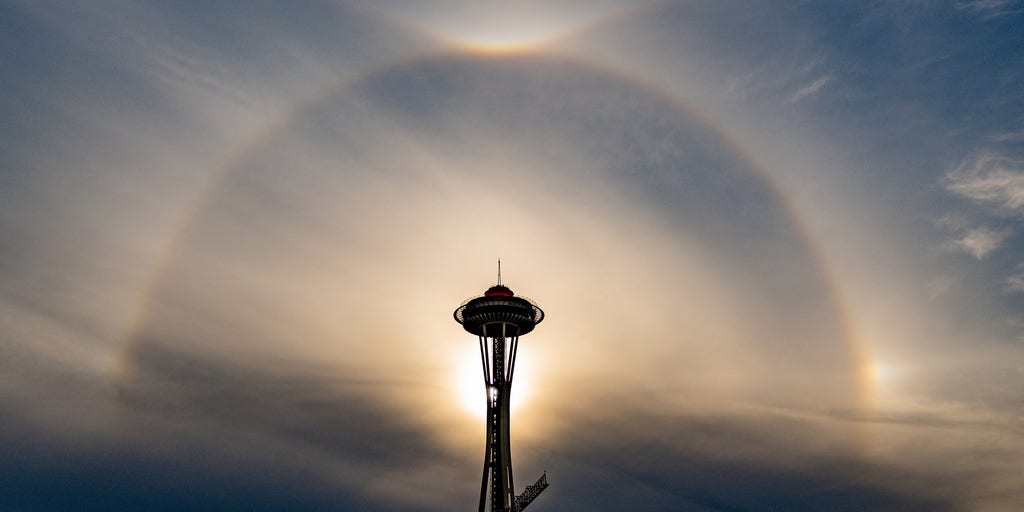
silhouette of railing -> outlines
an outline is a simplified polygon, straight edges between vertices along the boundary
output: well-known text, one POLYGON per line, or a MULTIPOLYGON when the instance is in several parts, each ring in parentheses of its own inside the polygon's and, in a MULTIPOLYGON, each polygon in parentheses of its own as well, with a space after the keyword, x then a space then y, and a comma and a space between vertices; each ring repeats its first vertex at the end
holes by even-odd
POLYGON ((519 512, 526 508, 548 485, 545 472, 535 483, 526 487, 522 494, 521 494, 514 499, 514 508, 515 512, 519 512))

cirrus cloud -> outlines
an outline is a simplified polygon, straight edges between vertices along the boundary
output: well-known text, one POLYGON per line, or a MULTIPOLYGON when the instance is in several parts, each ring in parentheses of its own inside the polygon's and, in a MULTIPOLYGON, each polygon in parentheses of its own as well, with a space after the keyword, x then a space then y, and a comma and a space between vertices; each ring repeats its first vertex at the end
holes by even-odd
POLYGON ((986 152, 970 160, 965 161, 944 177, 943 183, 948 191, 984 206, 995 208, 999 213, 1016 216, 1024 214, 1024 162, 1001 154, 986 152))

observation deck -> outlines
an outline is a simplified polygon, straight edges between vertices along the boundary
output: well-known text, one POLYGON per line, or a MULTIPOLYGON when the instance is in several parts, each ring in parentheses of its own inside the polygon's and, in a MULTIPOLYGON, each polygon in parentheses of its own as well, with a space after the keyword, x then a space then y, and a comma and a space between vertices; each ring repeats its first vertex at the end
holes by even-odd
POLYGON ((490 337, 512 337, 524 335, 532 331, 544 318, 544 311, 528 298, 515 296, 511 289, 501 285, 497 285, 488 289, 483 296, 468 299, 454 311, 454 319, 463 326, 465 330, 477 336, 490 337))

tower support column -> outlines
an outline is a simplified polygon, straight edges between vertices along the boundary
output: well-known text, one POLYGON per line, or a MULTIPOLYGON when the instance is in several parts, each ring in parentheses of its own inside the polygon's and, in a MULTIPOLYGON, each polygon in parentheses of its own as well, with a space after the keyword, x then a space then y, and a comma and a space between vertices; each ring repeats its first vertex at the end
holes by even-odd
POLYGON ((489 490, 492 511, 512 511, 516 509, 510 447, 510 395, 518 337, 499 337, 489 338, 481 335, 480 340, 482 349, 485 384, 487 399, 487 426, 485 464, 481 488, 481 504, 480 512, 485 512, 484 506, 486 502, 484 495, 489 490))

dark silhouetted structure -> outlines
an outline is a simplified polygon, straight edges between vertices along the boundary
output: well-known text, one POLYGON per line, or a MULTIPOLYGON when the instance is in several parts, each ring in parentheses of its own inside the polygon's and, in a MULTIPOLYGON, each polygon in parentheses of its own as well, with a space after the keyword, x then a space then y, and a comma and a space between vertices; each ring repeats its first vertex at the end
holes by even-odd
POLYGON ((483 296, 469 299, 455 310, 454 317, 468 332, 478 336, 486 391, 487 409, 487 432, 479 511, 485 512, 489 481, 491 512, 517 512, 526 508, 547 486, 546 473, 520 495, 515 497, 509 437, 509 397, 514 373, 519 337, 532 331, 544 318, 544 312, 531 300, 517 296, 501 283, 499 262, 498 284, 488 289, 483 296))

